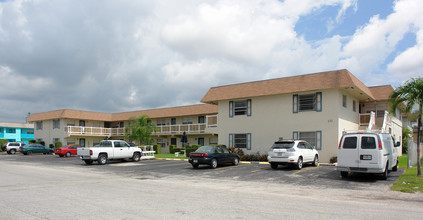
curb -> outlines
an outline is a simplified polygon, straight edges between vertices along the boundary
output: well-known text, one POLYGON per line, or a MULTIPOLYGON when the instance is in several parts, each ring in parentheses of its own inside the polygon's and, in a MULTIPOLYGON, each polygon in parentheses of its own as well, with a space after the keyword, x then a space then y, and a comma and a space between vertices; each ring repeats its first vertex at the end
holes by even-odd
MULTIPOLYGON (((238 163, 247 164, 254 164, 269 165, 269 162, 250 161, 241 161, 238 163)), ((155 159, 160 160, 164 160, 181 161, 188 161, 188 159, 184 159, 168 158, 155 158, 155 159)), ((319 166, 337 166, 337 164, 335 163, 319 163, 319 166)))

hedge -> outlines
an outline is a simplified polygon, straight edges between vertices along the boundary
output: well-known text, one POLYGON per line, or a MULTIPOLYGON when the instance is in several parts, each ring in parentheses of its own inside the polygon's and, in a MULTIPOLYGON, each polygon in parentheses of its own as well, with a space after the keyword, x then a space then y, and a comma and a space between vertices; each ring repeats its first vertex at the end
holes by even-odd
POLYGON ((161 145, 159 144, 155 144, 157 145, 153 145, 153 148, 156 153, 156 154, 160 154, 161 152, 161 145))
POLYGON ((58 141, 56 141, 54 145, 56 145, 53 147, 57 148, 61 148, 62 146, 62 142, 58 141))

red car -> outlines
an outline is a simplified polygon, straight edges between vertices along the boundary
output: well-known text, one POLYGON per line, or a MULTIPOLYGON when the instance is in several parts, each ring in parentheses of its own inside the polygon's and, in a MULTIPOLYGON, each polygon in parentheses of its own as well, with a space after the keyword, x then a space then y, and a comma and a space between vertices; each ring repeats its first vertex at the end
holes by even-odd
POLYGON ((77 148, 82 147, 78 145, 69 145, 65 147, 57 148, 55 150, 55 154, 61 156, 59 157, 67 156, 65 157, 70 157, 72 155, 76 155, 77 153, 77 148))

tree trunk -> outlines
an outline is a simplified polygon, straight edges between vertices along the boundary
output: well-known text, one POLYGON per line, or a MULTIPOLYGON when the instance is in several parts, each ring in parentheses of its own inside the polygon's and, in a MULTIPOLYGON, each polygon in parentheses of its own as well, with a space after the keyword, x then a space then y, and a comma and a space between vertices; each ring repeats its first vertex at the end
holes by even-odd
POLYGON ((418 127, 417 125, 417 176, 420 177, 422 176, 421 172, 420 155, 420 149, 421 135, 422 111, 422 105, 420 105, 419 108, 418 127))

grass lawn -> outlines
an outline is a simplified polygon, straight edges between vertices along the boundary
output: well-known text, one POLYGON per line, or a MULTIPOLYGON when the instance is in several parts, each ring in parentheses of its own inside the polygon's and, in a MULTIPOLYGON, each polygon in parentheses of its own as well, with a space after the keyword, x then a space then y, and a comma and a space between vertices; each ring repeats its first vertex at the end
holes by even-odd
MULTIPOLYGON (((402 155, 399 159, 399 167, 405 169, 405 171, 393 185, 392 187, 391 185, 391 190, 399 191, 404 192, 411 192, 409 193, 420 191, 418 192, 423 192, 423 177, 417 177, 417 166, 415 165, 414 164, 412 168, 407 169, 406 168, 407 166, 407 155, 402 155)), ((421 164, 423 163, 423 159, 422 157, 421 164)))
POLYGON ((173 154, 155 154, 155 158, 164 158, 179 159, 188 159, 188 157, 184 157, 183 154, 179 154, 181 155, 179 157, 175 157, 175 155, 173 154))

